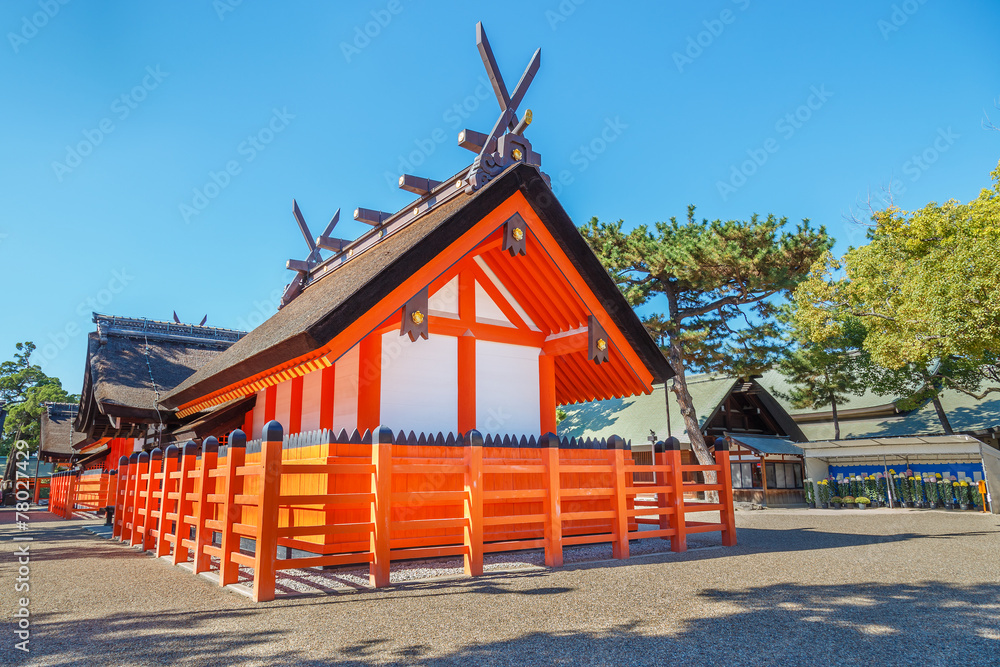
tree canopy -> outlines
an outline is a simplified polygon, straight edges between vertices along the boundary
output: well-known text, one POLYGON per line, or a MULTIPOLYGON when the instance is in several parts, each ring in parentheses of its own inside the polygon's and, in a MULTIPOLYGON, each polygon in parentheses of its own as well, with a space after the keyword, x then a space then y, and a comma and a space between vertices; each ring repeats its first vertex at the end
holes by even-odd
POLYGON ((787 220, 770 215, 764 220, 755 215, 748 220, 696 220, 694 206, 689 206, 685 221, 671 218, 652 227, 643 224, 626 233, 622 221, 603 223, 594 218, 580 230, 634 308, 648 304, 665 309, 643 318, 648 329, 658 338, 676 376, 671 389, 676 395, 694 453, 704 463, 711 457, 702 437, 685 379, 685 370, 716 372, 744 376, 758 373, 772 365, 782 344, 775 319, 778 299, 788 296, 832 243, 824 228, 814 229, 806 219, 792 231, 785 231, 787 220))
POLYGON ((39 418, 46 402, 78 402, 79 396, 66 393, 58 378, 47 376, 38 365, 32 364, 30 357, 36 346, 30 342, 16 343, 14 358, 0 363, 0 398, 7 413, 0 442, 0 454, 7 455, 18 439, 28 441, 30 451, 37 450, 39 435, 39 418))

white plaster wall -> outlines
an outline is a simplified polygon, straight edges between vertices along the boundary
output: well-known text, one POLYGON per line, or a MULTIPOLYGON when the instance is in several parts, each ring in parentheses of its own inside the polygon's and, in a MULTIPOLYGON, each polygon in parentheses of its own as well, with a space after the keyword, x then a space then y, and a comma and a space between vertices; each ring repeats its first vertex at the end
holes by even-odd
POLYGON ((458 421, 458 354, 457 337, 432 335, 427 339, 418 338, 415 343, 393 331, 382 335, 383 361, 381 376, 381 423, 396 431, 433 432, 455 432, 458 421))
POLYGON ((475 297, 476 317, 477 321, 492 324, 504 326, 514 326, 509 320, 497 304, 481 285, 477 280, 475 286, 475 297))
POLYGON ((428 310, 430 315, 445 317, 457 318, 459 314, 458 311, 458 277, 456 276, 443 286, 436 293, 430 295, 428 301, 428 310))
POLYGON ((261 390, 257 392, 257 397, 253 413, 253 428, 252 433, 246 435, 249 440, 260 439, 264 423, 265 401, 265 390, 261 390))
POLYGON ((274 419, 282 425, 284 434, 289 432, 291 395, 291 380, 287 380, 276 385, 276 403, 274 419))
POLYGON ((343 429, 350 433, 357 428, 358 408, 359 347, 357 344, 336 361, 336 374, 333 423, 334 430, 339 433, 343 429))
POLYGON ((320 421, 320 405, 322 381, 322 371, 314 371, 303 376, 303 391, 301 428, 303 432, 319 429, 320 421))
POLYGON ((538 358, 540 350, 535 348, 477 340, 476 376, 477 408, 477 429, 484 434, 540 435, 539 371, 538 358))

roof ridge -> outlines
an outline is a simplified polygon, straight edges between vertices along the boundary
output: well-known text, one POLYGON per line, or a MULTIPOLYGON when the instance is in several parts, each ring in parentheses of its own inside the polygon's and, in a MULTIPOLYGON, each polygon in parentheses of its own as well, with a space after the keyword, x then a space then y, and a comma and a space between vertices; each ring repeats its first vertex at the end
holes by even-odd
POLYGON ((149 319, 106 315, 94 312, 93 321, 97 326, 97 332, 103 345, 109 335, 121 337, 133 337, 171 342, 198 343, 205 344, 234 343, 246 335, 245 331, 200 325, 186 324, 149 319))

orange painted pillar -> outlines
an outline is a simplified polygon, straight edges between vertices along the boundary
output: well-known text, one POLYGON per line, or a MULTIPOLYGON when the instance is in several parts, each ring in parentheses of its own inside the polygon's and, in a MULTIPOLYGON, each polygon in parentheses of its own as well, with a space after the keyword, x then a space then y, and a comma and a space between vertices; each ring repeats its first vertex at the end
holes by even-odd
POLYGON ((465 491, 464 516, 466 523, 464 529, 464 573, 469 576, 480 576, 483 572, 483 536, 484 532, 483 513, 483 437, 479 431, 469 430, 465 436, 464 458, 465 462, 465 491))
POLYGON ((155 479, 162 471, 162 461, 163 453, 160 448, 155 448, 150 454, 145 510, 141 541, 143 552, 152 549, 155 544, 153 534, 156 524, 154 514, 158 509, 156 504, 160 480, 155 479))
MULTIPOLYGON (((276 420, 265 424, 262 435, 261 454, 262 477, 258 499, 257 532, 254 561, 254 602, 269 601, 275 598, 277 546, 280 488, 281 484, 283 428, 276 420)), ((299 395, 301 407, 301 383, 299 395)))
POLYGON ((361 341, 359 351, 358 420, 358 429, 360 433, 370 429, 373 433, 380 423, 381 356, 382 336, 376 332, 368 335, 361 341))
POLYGON ((146 490, 148 483, 142 478, 148 475, 150 457, 149 452, 143 451, 138 454, 135 464, 136 468, 134 503, 131 518, 131 525, 129 533, 129 544, 133 546, 141 544, 142 538, 142 532, 141 523, 144 519, 146 490))
POLYGON ((674 511, 670 518, 670 525, 675 531, 671 539, 671 550, 675 552, 683 552, 687 550, 686 537, 686 523, 683 490, 682 460, 679 441, 671 436, 665 444, 667 461, 670 467, 671 503, 674 511))
POLYGON ((181 450, 180 478, 177 485, 178 492, 176 528, 174 538, 174 548, 172 564, 176 565, 188 562, 190 555, 190 549, 184 545, 184 541, 190 541, 193 510, 194 475, 196 474, 197 454, 197 445, 192 441, 188 441, 181 450))
POLYGON ((36 505, 38 505, 40 500, 40 495, 41 487, 40 478, 36 477, 34 478, 34 482, 33 497, 32 502, 36 505))
POLYGON ((211 476, 211 472, 217 469, 218 447, 218 440, 214 437, 207 437, 202 444, 202 453, 201 464, 198 476, 199 481, 195 533, 195 545, 193 561, 193 572, 196 574, 210 570, 211 557, 204 549, 212 544, 213 531, 207 526, 207 521, 213 518, 211 510, 216 506, 208 501, 209 491, 216 492, 216 478, 211 476))
POLYGON ((272 385, 265 388, 264 393, 264 424, 274 420, 276 413, 276 407, 277 389, 275 385, 272 385))
POLYGON ((121 539, 123 534, 125 522, 125 510, 127 501, 130 477, 132 470, 130 469, 129 460, 127 456, 121 456, 118 463, 116 494, 113 501, 114 509, 114 516, 112 538, 121 539))
POLYGON ((555 357, 542 354, 539 358, 540 419, 540 433, 557 433, 557 420, 556 413, 557 409, 555 379, 555 357))
POLYGON ((173 477, 175 473, 179 471, 180 463, 180 450, 174 443, 167 447, 164 455, 163 478, 159 496, 159 514, 156 535, 157 540, 154 555, 159 558, 170 554, 170 536, 172 522, 169 515, 176 513, 177 502, 171 498, 177 485, 173 477))
POLYGON ((292 378, 290 386, 290 405, 288 429, 288 435, 301 433, 302 412, 304 377, 300 376, 292 378))
POLYGON ((319 429, 333 429, 334 406, 334 402, 336 383, 336 365, 332 365, 321 369, 320 421, 319 429))
POLYGON ((720 514, 721 522, 724 526, 721 537, 723 546, 735 546, 737 542, 734 508, 729 443, 726 438, 717 438, 715 445, 715 455, 716 461, 720 468, 718 479, 721 489, 719 493, 721 507, 720 514))
MULTIPOLYGON (((653 444, 653 461, 655 467, 668 466, 668 461, 665 449, 665 443, 661 441, 653 444)), ((654 472, 654 486, 661 488, 670 486, 670 479, 667 472, 660 470, 654 472)), ((660 491, 656 493, 657 506, 659 510, 670 508, 668 494, 666 491, 660 491)), ((658 515, 659 524, 658 525, 659 529, 664 530, 670 528, 669 517, 667 513, 662 513, 658 515)), ((669 539, 665 537, 660 539, 669 539)))
POLYGON ((476 428, 476 414, 477 410, 476 397, 476 338, 469 333, 458 337, 458 427, 459 433, 465 433, 476 428))
POLYGON ((373 525, 370 541, 372 560, 370 567, 370 584, 375 587, 384 587, 390 584, 390 537, 392 478, 392 454, 391 450, 393 439, 392 430, 386 427, 378 427, 372 434, 372 461, 374 468, 371 479, 371 492, 373 496, 371 508, 371 521, 373 525))
POLYGON ((546 471, 544 478, 544 486, 546 490, 545 508, 546 520, 544 526, 544 555, 546 567, 561 567, 563 563, 563 554, 561 516, 561 505, 560 458, 559 439, 555 434, 550 432, 540 438, 539 444, 541 448, 546 471))
POLYGON ((233 524, 242 521, 242 509, 235 501, 237 495, 242 494, 244 477, 237 474, 237 469, 245 465, 246 443, 246 435, 240 430, 231 432, 228 442, 226 461, 225 487, 222 517, 222 529, 219 579, 220 587, 239 582, 239 565, 232 560, 232 554, 240 549, 240 536, 233 530, 233 524))
POLYGON ((70 473, 68 478, 67 493, 67 498, 65 508, 65 513, 64 517, 67 519, 73 519, 76 501, 77 488, 79 483, 80 471, 75 471, 70 473))
POLYGON ((611 500, 614 513, 613 524, 613 557, 617 559, 628 559, 630 554, 628 532, 628 517, 627 508, 625 460, 625 442, 620 436, 611 436, 608 440, 608 445, 613 471, 613 487, 614 494, 611 500))

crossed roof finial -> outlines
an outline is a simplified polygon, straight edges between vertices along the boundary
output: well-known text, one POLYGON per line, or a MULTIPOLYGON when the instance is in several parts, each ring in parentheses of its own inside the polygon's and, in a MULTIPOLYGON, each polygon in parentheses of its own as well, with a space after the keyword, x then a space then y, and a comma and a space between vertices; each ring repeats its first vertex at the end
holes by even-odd
POLYGON ((322 261, 321 249, 325 249, 338 252, 346 245, 348 241, 330 236, 339 221, 340 209, 338 209, 319 237, 313 237, 295 200, 293 198, 293 215, 309 249, 309 253, 304 261, 291 259, 286 262, 286 268, 297 272, 296 276, 286 288, 279 305, 279 309, 295 298, 305 286, 313 269, 322 261))

